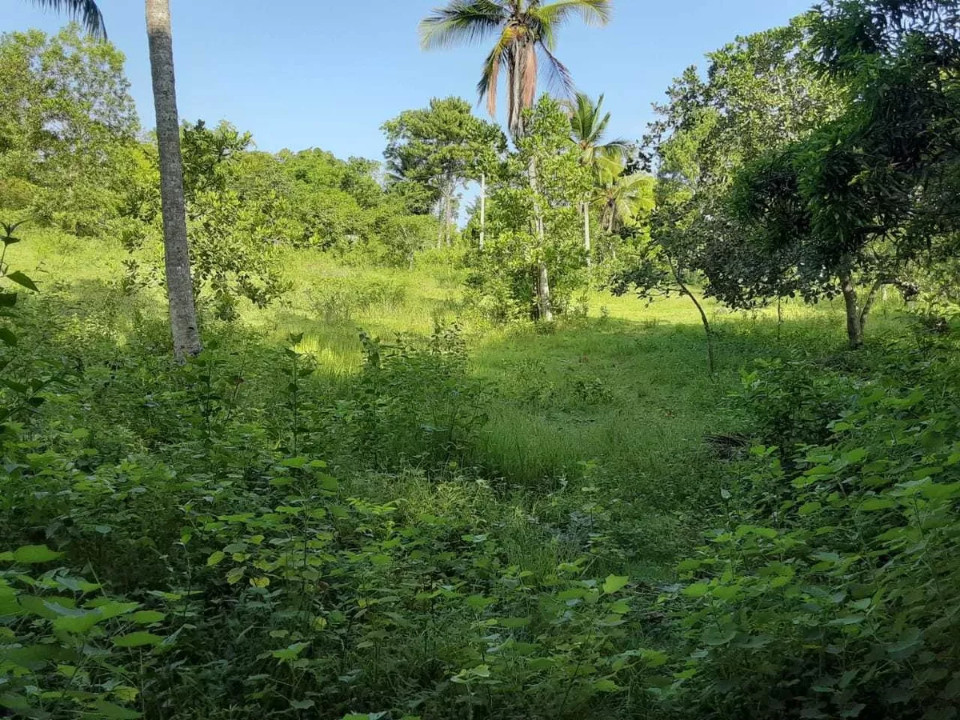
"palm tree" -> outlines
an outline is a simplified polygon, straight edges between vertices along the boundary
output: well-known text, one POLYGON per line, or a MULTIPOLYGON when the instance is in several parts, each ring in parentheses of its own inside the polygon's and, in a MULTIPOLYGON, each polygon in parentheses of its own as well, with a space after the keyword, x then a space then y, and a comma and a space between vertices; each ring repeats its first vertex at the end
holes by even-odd
MULTIPOLYGON (((543 60, 551 76, 569 95, 573 89, 571 74, 555 55, 557 31, 571 16, 578 15, 589 24, 604 25, 610 20, 613 0, 556 0, 546 3, 541 0, 449 0, 446 7, 437 9, 420 23, 421 42, 425 49, 447 47, 460 42, 478 42, 495 37, 495 44, 484 62, 478 88, 481 99, 486 98, 490 115, 496 117, 500 74, 507 70, 508 128, 515 140, 525 134, 525 111, 532 108, 536 100, 540 65, 543 60)), ((548 268, 542 260, 538 268, 536 291, 540 318, 549 322, 553 318, 548 268)), ((534 229, 541 245, 545 242, 542 217, 535 210, 534 229)), ((531 159, 529 175, 532 190, 537 194, 536 167, 535 160, 531 159)))
POLYGON ((478 89, 481 99, 486 98, 491 116, 496 115, 500 74, 504 68, 508 73, 508 129, 515 139, 524 132, 524 111, 532 107, 536 99, 540 64, 544 60, 550 74, 568 93, 573 89, 570 71, 555 56, 557 31, 571 16, 579 15, 586 23, 604 25, 610 20, 613 0, 555 0, 547 4, 540 0, 450 0, 446 7, 437 9, 419 24, 424 49, 446 47, 462 42, 479 42, 495 36, 496 41, 484 63, 478 89))
MULTIPOLYGON (((649 175, 642 173, 627 174, 623 157, 608 153, 599 156, 596 176, 596 185, 591 201, 598 209, 601 226, 611 237, 621 229, 636 227, 646 215, 652 212, 654 203, 653 178, 649 175)), ((616 246, 613 246, 613 258, 616 259, 616 246)))
MULTIPOLYGON (((600 166, 603 161, 613 161, 624 156, 629 148, 629 142, 619 139, 604 143, 604 137, 611 118, 611 113, 602 114, 602 107, 605 96, 601 95, 595 104, 585 93, 578 93, 574 102, 569 104, 572 137, 581 149, 581 163, 592 170, 595 177, 599 177, 601 170, 600 166)), ((584 221, 584 246, 588 268, 591 263, 591 249, 590 202, 588 198, 581 203, 581 211, 584 221)))
POLYGON ((102 14, 94 0, 31 0, 35 5, 66 14, 78 20, 88 32, 95 37, 106 40, 107 35, 104 20, 102 14))
POLYGON ((164 234, 165 264, 169 310, 175 357, 182 362, 186 357, 198 355, 202 348, 197 321, 187 233, 179 121, 177 108, 169 0, 146 0, 146 17, 155 108, 161 182, 161 199, 164 234))
MULTIPOLYGON (((156 112, 161 181, 161 191, 168 301, 175 356, 179 361, 198 354, 202 348, 199 335, 192 281, 186 223, 182 163, 175 85, 169 0, 146 0, 146 15, 156 112)), ((32 0, 36 5, 66 13, 80 20, 87 31, 96 37, 106 39, 105 22, 95 0, 32 0)))

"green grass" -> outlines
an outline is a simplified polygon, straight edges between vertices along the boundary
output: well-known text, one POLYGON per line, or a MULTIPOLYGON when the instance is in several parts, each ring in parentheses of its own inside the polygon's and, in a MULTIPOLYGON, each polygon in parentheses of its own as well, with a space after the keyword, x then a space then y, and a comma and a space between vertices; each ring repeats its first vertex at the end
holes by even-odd
MULTIPOLYGON (((460 304, 463 273, 449 256, 425 256, 415 270, 355 267, 314 252, 282 251, 281 261, 292 290, 267 310, 243 306, 241 324, 268 344, 283 345, 290 335, 304 335, 297 349, 314 357, 322 374, 334 378, 352 375, 361 365, 360 329, 389 342, 398 334, 426 337, 438 323, 461 322, 471 352, 471 372, 485 383, 492 398, 491 411, 472 461, 485 472, 515 486, 551 488, 563 479, 580 478, 590 462, 628 483, 657 506, 668 507, 709 487, 712 469, 703 444, 704 436, 729 425, 724 399, 739 383, 739 369, 753 359, 816 336, 819 350, 843 347, 842 309, 829 301, 813 307, 794 303, 783 306, 784 325, 777 327, 775 308, 753 313, 732 313, 708 301, 706 305, 718 337, 719 370, 713 377, 707 372, 705 339, 697 311, 687 298, 673 297, 650 303, 600 292, 590 292, 588 317, 561 321, 547 332, 530 324, 494 329, 472 317, 460 304)), ((163 316, 163 299, 159 288, 148 289, 122 307, 109 307, 123 272, 124 250, 103 240, 88 241, 53 233, 27 232, 28 241, 16 247, 12 262, 49 286, 68 288, 88 306, 79 305, 75 323, 99 307, 98 326, 109 325, 120 343, 135 330, 140 316, 163 316)), ((874 315, 870 331, 883 334, 895 320, 896 310, 881 307, 874 315)))

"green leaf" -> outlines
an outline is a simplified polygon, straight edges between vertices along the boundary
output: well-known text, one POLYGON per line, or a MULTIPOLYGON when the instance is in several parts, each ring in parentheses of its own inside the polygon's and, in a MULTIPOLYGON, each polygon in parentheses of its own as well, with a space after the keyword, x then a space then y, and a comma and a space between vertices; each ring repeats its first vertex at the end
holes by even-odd
POLYGON ((141 717, 140 713, 103 700, 98 700, 92 705, 98 713, 96 717, 101 717, 110 720, 136 720, 141 717))
POLYGON ((307 699, 307 700, 290 700, 290 706, 295 709, 300 710, 307 710, 312 708, 315 706, 315 702, 312 700, 307 699))
POLYGON ((67 632, 72 634, 83 635, 104 619, 95 609, 76 616, 64 616, 56 618, 53 622, 53 626, 55 630, 67 632))
POLYGON ((226 554, 222 551, 216 551, 209 556, 207 560, 207 566, 212 567, 216 566, 226 558, 226 554))
POLYGON ((896 502, 890 498, 878 497, 870 497, 863 501, 859 506, 859 510, 866 512, 872 512, 896 507, 896 502))
POLYGON ((23 287, 38 293, 39 289, 31 278, 19 271, 16 271, 6 276, 7 279, 23 287))
POLYGON ((135 623, 140 624, 151 624, 163 621, 166 617, 164 613, 156 611, 146 610, 148 611, 140 611, 135 613, 131 616, 131 620, 135 623))
POLYGON ((13 562, 20 564, 40 564, 50 562, 61 557, 62 553, 56 552, 51 550, 45 545, 32 545, 20 547, 13 552, 13 562))
POLYGON ((103 619, 108 619, 128 614, 140 607, 140 604, 135 602, 124 603, 112 601, 101 603, 90 603, 89 607, 95 607, 103 619))
POLYGON ((290 645, 286 648, 274 651, 270 654, 275 658, 282 661, 291 661, 296 659, 309 645, 309 643, 299 642, 290 645))
POLYGON ((624 588, 630 581, 628 576, 618 576, 610 575, 607 578, 602 587, 604 594, 610 595, 615 593, 624 588))
POLYGON ((129 648, 133 648, 145 646, 155 646, 161 644, 165 638, 148 632, 139 631, 121 636, 114 639, 114 644, 118 647, 129 648))
POLYGON ((614 693, 622 689, 613 681, 609 679, 601 679, 593 683, 593 687, 597 692, 606 693, 614 693))
POLYGON ((705 596, 710 591, 710 586, 705 583, 696 583, 687 587, 683 590, 683 594, 688 597, 697 598, 705 596))

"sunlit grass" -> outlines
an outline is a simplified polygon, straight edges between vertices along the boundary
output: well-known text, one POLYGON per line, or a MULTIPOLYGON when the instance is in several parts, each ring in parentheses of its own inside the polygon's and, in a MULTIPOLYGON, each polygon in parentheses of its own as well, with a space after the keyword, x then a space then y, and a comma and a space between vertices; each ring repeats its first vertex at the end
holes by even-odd
MULTIPOLYGON (((731 312, 708 300, 705 304, 717 334, 719 365, 716 376, 707 371, 705 338, 697 311, 688 298, 674 296, 649 304, 631 296, 617 297, 596 290, 589 295, 587 317, 563 320, 547 331, 529 324, 491 329, 461 308, 463 271, 454 257, 425 256, 414 269, 373 268, 344 263, 322 253, 282 250, 281 261, 292 290, 266 310, 242 304, 241 325, 270 345, 288 344, 290 336, 303 336, 296 348, 314 357, 320 374, 337 379, 358 371, 362 361, 360 330, 390 343, 398 334, 428 337, 438 324, 461 323, 471 352, 471 370, 487 386, 490 411, 472 460, 484 473, 524 487, 551 487, 564 478, 580 478, 586 463, 595 463, 663 506, 709 487, 702 437, 728 423, 725 399, 739 383, 739 370, 755 358, 816 337, 816 350, 843 348, 842 310, 835 301, 813 306, 792 302, 781 306, 782 324, 778 324, 775 306, 753 313, 731 312)), ((93 301, 98 296, 117 299, 126 251, 106 240, 83 240, 48 232, 30 232, 10 261, 35 276, 42 286, 70 289, 109 316, 114 333, 135 333, 138 315, 164 315, 161 288, 149 288, 116 307, 93 301)), ((895 302, 875 311, 869 331, 878 335, 890 329, 898 314, 895 302)), ((84 322, 80 306, 74 322, 84 322)))

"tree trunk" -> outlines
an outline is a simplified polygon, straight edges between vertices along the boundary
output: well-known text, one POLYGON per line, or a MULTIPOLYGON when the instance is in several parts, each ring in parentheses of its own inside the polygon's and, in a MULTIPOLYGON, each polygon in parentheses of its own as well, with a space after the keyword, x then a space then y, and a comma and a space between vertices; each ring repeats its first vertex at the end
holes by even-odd
POLYGON ((445 235, 444 207, 445 197, 442 193, 437 203, 438 235, 437 249, 442 249, 444 245, 445 235))
POLYGON ((481 251, 485 248, 485 233, 486 211, 486 174, 482 172, 481 177, 480 212, 480 228, 479 247, 481 251))
POLYGON ((708 367, 712 376, 716 371, 716 356, 714 344, 714 336, 711 324, 703 306, 696 296, 689 289, 682 279, 681 269, 670 261, 670 268, 676 282, 682 293, 691 299, 699 313, 701 320, 707 339, 708 367))
POLYGON ((592 249, 590 219, 590 210, 588 201, 584 201, 582 205, 582 212, 584 220, 584 246, 586 257, 586 264, 589 269, 592 265, 591 253, 592 249))
POLYGON ((553 313, 549 281, 549 274, 547 266, 545 262, 541 261, 538 268, 538 281, 537 286, 538 310, 540 319, 547 322, 552 322, 554 318, 553 313))
POLYGON ((540 204, 536 157, 531 156, 528 168, 530 186, 534 197, 534 233, 537 240, 541 258, 538 263, 538 272, 536 290, 539 319, 550 323, 554 320, 550 292, 549 273, 545 258, 545 232, 542 208, 540 204))
POLYGON ((159 157, 166 279, 170 318, 175 358, 182 363, 188 356, 197 356, 202 350, 196 311, 187 232, 179 122, 177 108, 169 0, 146 0, 146 17, 155 107, 159 157))
POLYGON ((452 246, 453 209, 453 193, 452 190, 447 192, 445 207, 445 224, 446 244, 447 248, 452 246))
POLYGON ((842 292, 845 304, 848 340, 851 349, 859 349, 863 344, 863 320, 858 303, 857 291, 850 272, 845 272, 841 279, 842 292))

